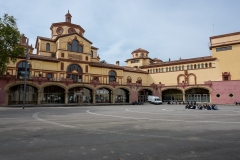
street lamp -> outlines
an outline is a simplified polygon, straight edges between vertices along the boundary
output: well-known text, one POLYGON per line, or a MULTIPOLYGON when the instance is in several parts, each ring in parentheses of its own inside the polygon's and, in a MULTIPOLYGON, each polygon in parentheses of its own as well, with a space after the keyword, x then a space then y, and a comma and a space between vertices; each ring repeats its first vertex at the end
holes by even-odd
POLYGON ((25 67, 24 82, 24 87, 23 102, 23 110, 25 108, 26 94, 26 82, 27 74, 26 76, 27 71, 28 59, 29 59, 28 56, 28 43, 29 39, 27 37, 26 50, 26 58, 25 67))

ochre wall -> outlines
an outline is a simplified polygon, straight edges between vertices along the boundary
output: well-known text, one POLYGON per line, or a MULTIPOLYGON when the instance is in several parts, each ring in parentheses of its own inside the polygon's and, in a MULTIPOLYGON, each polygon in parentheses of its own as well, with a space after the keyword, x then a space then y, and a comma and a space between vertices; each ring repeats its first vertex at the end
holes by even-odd
POLYGON ((231 80, 239 80, 240 78, 240 65, 239 61, 240 57, 240 44, 235 44, 237 45, 230 45, 232 46, 232 50, 228 50, 216 52, 216 48, 213 48, 212 51, 212 56, 217 58, 217 61, 216 66, 218 74, 222 75, 222 72, 230 72, 231 78, 231 80))
MULTIPOLYGON (((188 75, 193 74, 196 76, 196 84, 204 84, 204 82, 209 80, 216 81, 222 80, 222 73, 218 70, 220 69, 216 67, 218 62, 216 61, 212 61, 212 67, 210 68, 203 68, 191 69, 187 70, 188 74, 188 75)), ((153 83, 157 84, 160 82, 168 86, 175 85, 177 85, 177 80, 178 76, 182 74, 183 74, 184 76, 185 72, 184 70, 178 71, 171 71, 166 72, 166 68, 165 66, 164 69, 165 72, 155 73, 150 73, 149 76, 148 81, 150 84, 153 83)), ((195 76, 189 76, 190 78, 190 84, 193 84, 193 77, 195 76)), ((179 84, 180 83, 184 80, 184 81, 186 80, 182 78, 184 77, 182 75, 179 80, 179 84)), ((184 65, 186 71, 187 67, 186 66, 192 64, 186 64, 187 65, 184 65)), ((209 64, 211 62, 204 62, 204 64, 207 63, 209 64)), ((166 66, 169 67, 173 67, 171 66, 166 66)), ((198 64, 197 62, 196 64, 198 64)), ((202 64, 201 62, 200 64, 202 64)), ((160 68, 162 68, 161 66, 160 68)))

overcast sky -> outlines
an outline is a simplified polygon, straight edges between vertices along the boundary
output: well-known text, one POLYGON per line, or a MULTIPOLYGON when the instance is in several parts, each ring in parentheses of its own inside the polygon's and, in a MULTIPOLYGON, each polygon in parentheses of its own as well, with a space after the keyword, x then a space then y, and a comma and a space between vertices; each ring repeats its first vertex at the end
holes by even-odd
MULTIPOLYGON (((58 0, 0 0, 0 16, 2 17, 4 13, 14 16, 17 20, 17 24, 20 32, 25 34, 29 39, 30 43, 35 47, 36 37, 39 36, 51 38, 50 27, 52 23, 65 22, 65 15, 69 9, 72 16, 72 23, 79 25, 86 30, 84 36, 92 42, 95 47, 99 48, 98 53, 101 59, 110 63, 114 63, 119 60, 121 65, 125 65, 124 61, 132 56, 131 53, 134 49, 142 48, 149 51, 149 58, 158 58, 164 61, 173 60, 177 60, 180 58, 192 58, 211 55, 209 48, 209 36, 231 33, 240 31, 240 23, 239 19, 240 13, 240 0, 86 0, 72 0, 70 1, 58 0)), ((37 53, 35 48, 34 53, 37 53)))

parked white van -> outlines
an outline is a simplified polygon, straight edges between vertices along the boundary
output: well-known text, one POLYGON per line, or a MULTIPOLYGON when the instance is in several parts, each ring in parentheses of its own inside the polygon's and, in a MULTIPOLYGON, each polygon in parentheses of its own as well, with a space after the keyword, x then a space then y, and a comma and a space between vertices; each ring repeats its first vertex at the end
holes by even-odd
POLYGON ((158 96, 148 96, 148 102, 155 104, 162 104, 162 102, 158 96))

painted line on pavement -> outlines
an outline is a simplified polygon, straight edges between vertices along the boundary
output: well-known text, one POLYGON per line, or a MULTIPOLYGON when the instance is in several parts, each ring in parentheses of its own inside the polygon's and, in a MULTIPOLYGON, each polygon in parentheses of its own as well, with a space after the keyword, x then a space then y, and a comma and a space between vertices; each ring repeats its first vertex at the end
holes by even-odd
MULTIPOLYGON (((159 113, 147 112, 136 111, 130 110, 133 108, 128 108, 124 110, 127 110, 125 111, 136 113, 151 114, 166 115, 187 115, 196 116, 200 116, 198 115, 184 114, 181 113, 177 114, 172 114, 168 113, 164 112, 166 113, 158 112, 159 113)), ((201 116, 206 116, 211 115, 218 116, 229 115, 227 116, 232 115, 236 115, 240 114, 239 111, 231 111, 234 112, 238 112, 235 114, 201 114, 201 116)), ((169 111, 171 110, 161 109, 164 111, 169 111)), ((186 111, 192 111, 190 110, 192 109, 188 110, 186 111)), ((172 110, 170 111, 174 111, 176 110, 172 110)), ((135 107, 134 109, 136 109, 135 107)), ((201 111, 200 109, 199 111, 201 111)))
POLYGON ((94 113, 89 110, 85 111, 90 114, 101 116, 112 117, 117 118, 128 119, 143 120, 152 120, 156 121, 157 120, 161 121, 174 122, 181 122, 196 123, 219 123, 219 124, 223 123, 228 124, 240 124, 240 122, 229 122, 213 121, 198 121, 190 120, 192 121, 188 120, 190 121, 182 120, 178 120, 174 119, 176 120, 166 119, 159 119, 143 118, 127 117, 123 116, 107 115, 104 114, 94 113))
POLYGON ((51 124, 56 125, 63 127, 72 128, 77 128, 75 127, 70 125, 66 125, 62 124, 49 121, 46 120, 38 117, 38 114, 41 112, 36 112, 38 113, 35 113, 31 116, 34 116, 32 117, 39 121, 51 124))

